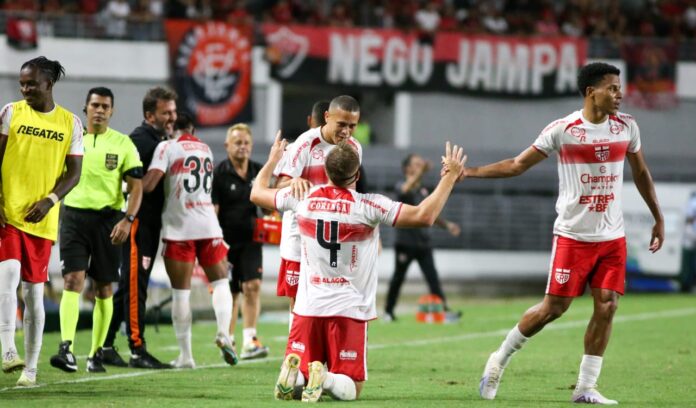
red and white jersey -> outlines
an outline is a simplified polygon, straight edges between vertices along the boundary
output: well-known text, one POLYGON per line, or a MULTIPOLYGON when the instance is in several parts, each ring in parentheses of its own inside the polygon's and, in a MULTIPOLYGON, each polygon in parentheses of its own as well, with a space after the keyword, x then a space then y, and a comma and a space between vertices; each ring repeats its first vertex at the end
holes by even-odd
MULTIPOLYGON (((301 134, 292 144, 288 145, 281 160, 274 170, 274 176, 279 177, 285 176, 291 178, 302 177, 314 185, 321 185, 329 183, 324 167, 325 158, 335 145, 326 142, 321 133, 321 127, 315 127, 301 134)), ((283 259, 300 262, 300 233, 292 212, 287 212, 283 214, 280 254, 283 259)), ((361 162, 362 160, 362 148, 359 142, 352 137, 347 141, 356 147, 361 162)))
POLYGON ((213 170, 213 157, 208 145, 191 135, 185 134, 175 140, 169 140, 160 143, 155 150, 149 170, 157 169, 165 173, 165 204, 162 217, 163 228, 162 239, 181 241, 219 238, 223 236, 214 208, 211 197, 213 170))
POLYGON ((300 201, 293 197, 290 187, 278 190, 275 200, 276 208, 281 211, 291 210, 295 212, 301 235, 301 267, 294 313, 304 316, 340 316, 363 320, 376 319, 377 266, 380 223, 394 225, 403 204, 377 194, 361 194, 351 190, 324 185, 313 187, 306 198, 300 201))
POLYGON ((608 241, 625 236, 621 203, 624 161, 627 152, 636 153, 641 148, 639 128, 632 116, 622 113, 610 115, 606 121, 600 124, 593 124, 584 118, 581 111, 576 111, 564 118, 553 122, 544 129, 533 144, 535 149, 547 156, 554 152, 558 152, 559 195, 556 204, 557 218, 554 225, 554 234, 581 241, 592 242, 608 241))

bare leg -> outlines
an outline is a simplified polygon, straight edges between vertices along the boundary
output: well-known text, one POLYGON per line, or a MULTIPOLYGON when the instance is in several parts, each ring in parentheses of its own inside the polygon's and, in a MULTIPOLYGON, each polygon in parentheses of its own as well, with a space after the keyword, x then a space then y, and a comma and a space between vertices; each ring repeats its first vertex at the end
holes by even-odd
POLYGON ((256 328, 257 323, 260 311, 260 293, 261 279, 253 279, 242 284, 243 288, 244 301, 243 308, 243 316, 244 328, 256 328))
POLYGON ((564 297, 552 295, 546 295, 542 302, 528 309, 523 315, 518 324, 519 331, 526 337, 530 337, 542 330, 545 326, 563 315, 573 301, 573 297, 564 297))
POLYGON ((619 293, 606 289, 602 289, 596 288, 591 290, 594 300, 594 311, 587 328, 584 340, 585 354, 596 356, 603 356, 609 341, 612 329, 613 317, 618 307, 619 293))

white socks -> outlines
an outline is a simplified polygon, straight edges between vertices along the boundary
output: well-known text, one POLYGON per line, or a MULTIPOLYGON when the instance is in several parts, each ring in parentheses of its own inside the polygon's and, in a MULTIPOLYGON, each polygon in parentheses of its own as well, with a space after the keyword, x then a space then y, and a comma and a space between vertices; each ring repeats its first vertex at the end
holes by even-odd
POLYGON ((245 345, 250 344, 253 340, 254 337, 256 337, 256 328, 246 328, 244 329, 243 330, 243 345, 245 345))
POLYGON ((294 316, 292 310, 289 313, 289 319, 288 328, 288 332, 292 331, 291 330, 294 316))
POLYGON ((213 287, 212 298, 212 303, 217 323, 217 336, 226 340, 224 341, 229 341, 229 329, 232 316, 232 310, 233 302, 228 278, 223 278, 209 283, 213 287))
POLYGON ((20 279, 21 266, 18 260, 12 259, 0 262, 0 341, 3 354, 12 350, 16 351, 15 340, 14 342, 16 320, 17 302, 16 292, 20 279))
POLYGON ((594 387, 600 374, 603 360, 603 357, 599 356, 594 356, 584 354, 580 366, 579 376, 578 381, 576 386, 576 390, 582 390, 594 387))
POLYGON ((339 374, 327 372, 326 377, 322 385, 322 387, 329 395, 335 399, 348 401, 356 399, 356 386, 353 380, 349 377, 343 374, 339 374))
POLYGON ((524 336, 520 331, 517 324, 508 334, 498 350, 497 353, 499 360, 500 365, 504 368, 508 365, 509 361, 513 354, 522 348, 529 338, 524 336))
POLYGON ((174 330, 180 350, 180 357, 184 363, 192 359, 191 337, 192 315, 190 305, 190 289, 172 289, 172 307, 171 311, 174 330))
POLYGON ((27 369, 36 369, 41 348, 45 319, 45 313, 43 300, 44 288, 44 283, 36 283, 22 282, 22 289, 25 302, 24 321, 24 327, 25 363, 27 369))

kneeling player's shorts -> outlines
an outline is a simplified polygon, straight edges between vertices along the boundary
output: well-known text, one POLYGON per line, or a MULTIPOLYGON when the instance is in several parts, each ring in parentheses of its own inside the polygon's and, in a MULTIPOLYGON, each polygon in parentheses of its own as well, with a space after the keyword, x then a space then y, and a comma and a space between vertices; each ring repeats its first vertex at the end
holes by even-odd
POLYGON ((13 259, 19 261, 21 265, 21 277, 22 281, 33 283, 44 283, 48 281, 48 266, 53 242, 47 239, 29 234, 11 225, 6 223, 4 227, 0 227, 0 262, 13 259))
POLYGON ((242 292, 242 283, 256 279, 262 279, 262 274, 263 270, 262 263, 262 245, 255 242, 247 242, 249 243, 235 244, 230 246, 227 258, 232 269, 230 285, 232 293, 238 293, 242 292))
POLYGON ((286 354, 295 353, 299 355, 301 359, 300 369, 306 379, 309 378, 308 363, 314 361, 320 361, 327 364, 329 372, 347 375, 355 382, 367 380, 367 322, 345 317, 310 317, 295 315, 290 332, 286 349, 286 354))
POLYGON ((280 267, 277 284, 277 296, 284 296, 294 298, 296 297, 298 288, 300 269, 300 262, 291 261, 281 258, 281 262, 280 267))
POLYGON ((608 289, 623 295, 624 291, 626 264, 626 243, 624 237, 604 242, 583 242, 560 236, 555 236, 554 241, 546 293, 552 295, 573 297, 582 295, 587 284, 592 288, 608 289))
POLYGON ((210 238, 212 239, 191 240, 185 241, 163 240, 164 246, 162 253, 163 257, 173 260, 183 262, 194 263, 197 258, 200 267, 206 267, 214 265, 225 259, 229 248, 222 238, 210 238))
POLYGON ((119 282, 119 267, 121 262, 122 252, 122 246, 112 244, 110 235, 114 227, 124 216, 122 212, 109 209, 98 211, 66 207, 63 213, 60 229, 60 256, 63 274, 79 271, 84 271, 97 282, 119 282))

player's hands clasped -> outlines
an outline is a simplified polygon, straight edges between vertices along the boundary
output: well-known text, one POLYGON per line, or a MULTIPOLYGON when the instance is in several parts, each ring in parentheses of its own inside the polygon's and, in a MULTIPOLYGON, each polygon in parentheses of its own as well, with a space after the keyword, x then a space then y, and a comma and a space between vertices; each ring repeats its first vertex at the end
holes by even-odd
POLYGON ((309 181, 300 177, 292 178, 290 185, 292 193, 295 198, 299 200, 303 199, 308 192, 312 185, 309 181))
POLYGON ((26 213, 24 221, 32 223, 37 223, 41 221, 46 215, 54 205, 53 201, 49 198, 46 197, 36 202, 30 206, 26 213))
POLYGON ((452 146, 449 140, 446 144, 446 148, 445 155, 441 157, 442 164, 441 177, 444 177, 449 174, 453 174, 459 181, 464 170, 464 166, 468 157, 464 153, 463 148, 456 145, 452 146))

